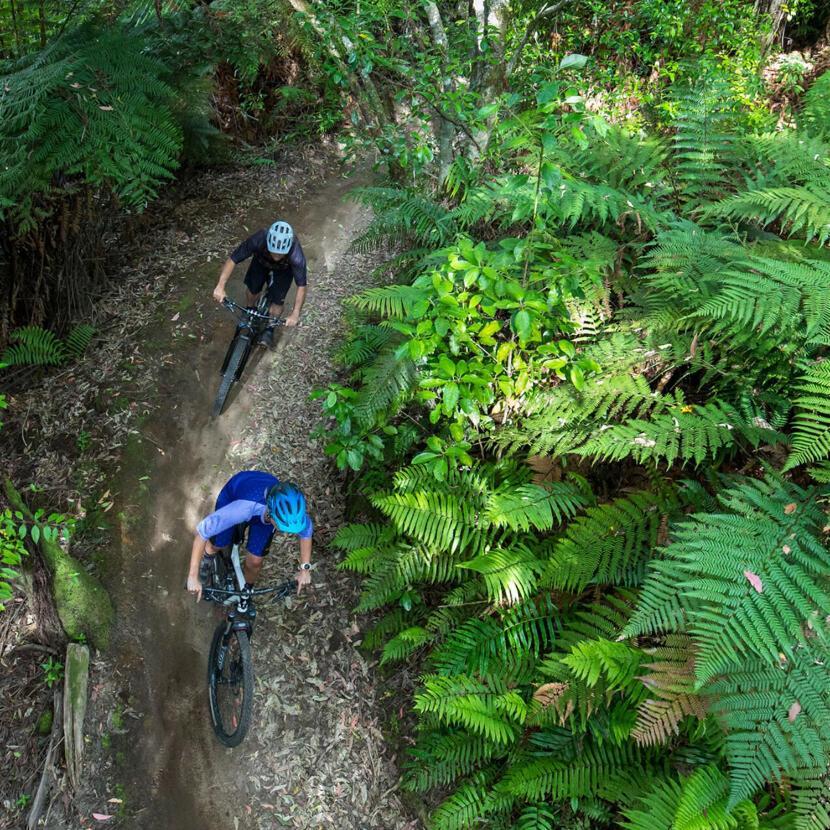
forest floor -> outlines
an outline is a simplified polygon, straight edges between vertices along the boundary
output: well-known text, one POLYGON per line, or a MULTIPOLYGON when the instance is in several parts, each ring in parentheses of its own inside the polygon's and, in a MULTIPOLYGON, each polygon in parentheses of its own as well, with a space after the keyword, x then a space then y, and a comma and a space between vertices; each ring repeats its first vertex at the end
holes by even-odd
MULTIPOLYGON (((93 462, 71 484, 80 493, 93 480, 99 496, 90 502, 83 541, 113 597, 117 618, 111 649, 93 658, 84 785, 71 799, 66 789, 55 797, 46 827, 202 828, 206 830, 250 830, 274 827, 405 830, 421 827, 398 797, 396 760, 382 732, 400 707, 395 691, 380 692, 372 660, 359 649, 360 629, 352 611, 357 599, 356 580, 336 570, 337 553, 327 547, 345 513, 343 482, 310 434, 319 419, 319 406, 308 399, 311 391, 338 378, 332 355, 342 331, 342 300, 369 284, 378 258, 349 252, 347 247, 369 219, 366 210, 343 198, 366 178, 324 173, 332 160, 309 156, 279 183, 272 168, 230 170, 222 175, 221 188, 197 187, 178 202, 166 232, 133 267, 125 286, 140 286, 132 310, 116 297, 108 314, 108 335, 101 337, 97 378, 80 368, 30 397, 25 421, 10 424, 35 444, 52 429, 68 433, 62 440, 41 442, 53 456, 27 472, 55 492, 66 485, 69 434, 86 433, 85 445, 106 438, 110 474, 105 478, 93 462), (286 605, 261 607, 253 642, 256 683, 253 725, 245 743, 231 751, 213 737, 206 706, 205 662, 217 611, 182 590, 193 529, 231 473, 248 468, 263 468, 303 486, 315 521, 313 587, 286 605), (218 269, 235 243, 279 213, 296 227, 309 261, 309 294, 300 327, 281 331, 272 351, 258 350, 219 419, 209 417, 222 359, 234 321, 210 298, 218 269), (107 379, 108 356, 129 372, 131 387, 107 379), (107 398, 127 399, 126 416, 111 415, 107 398), (125 339, 118 314, 142 320, 125 339), (59 403, 81 398, 96 420, 75 404, 77 418, 59 403), (99 435, 100 420, 111 421, 107 432, 99 435)), ((294 572, 296 540, 276 538, 261 581, 282 581, 294 572)), ((241 300, 243 266, 233 276, 229 294, 241 300)))

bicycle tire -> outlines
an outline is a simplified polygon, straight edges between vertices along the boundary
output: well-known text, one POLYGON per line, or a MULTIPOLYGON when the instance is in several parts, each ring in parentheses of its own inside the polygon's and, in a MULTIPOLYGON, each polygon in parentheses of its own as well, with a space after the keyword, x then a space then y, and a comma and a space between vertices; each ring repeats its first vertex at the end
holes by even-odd
POLYGON ((208 663, 208 676, 209 706, 213 729, 220 742, 227 747, 237 747, 246 735, 251 722, 254 688, 254 673, 249 638, 246 631, 233 629, 225 635, 227 623, 223 621, 217 627, 214 633, 208 663), (225 692, 235 697, 237 687, 242 691, 241 706, 231 706, 232 711, 225 711, 224 700, 225 692), (238 657, 231 656, 234 642, 238 647, 238 657))
POLYGON ((213 410, 213 416, 217 417, 222 413, 227 397, 232 386, 235 381, 238 369, 246 351, 247 341, 240 337, 237 340, 225 371, 214 401, 213 410))

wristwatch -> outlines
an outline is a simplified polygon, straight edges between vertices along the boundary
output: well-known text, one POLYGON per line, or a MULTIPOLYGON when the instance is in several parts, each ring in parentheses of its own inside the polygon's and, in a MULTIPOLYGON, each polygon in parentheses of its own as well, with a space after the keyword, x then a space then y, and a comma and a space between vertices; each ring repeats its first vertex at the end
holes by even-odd
POLYGON ((311 569, 311 563, 299 563, 298 569, 301 570, 306 570, 306 571, 311 569))

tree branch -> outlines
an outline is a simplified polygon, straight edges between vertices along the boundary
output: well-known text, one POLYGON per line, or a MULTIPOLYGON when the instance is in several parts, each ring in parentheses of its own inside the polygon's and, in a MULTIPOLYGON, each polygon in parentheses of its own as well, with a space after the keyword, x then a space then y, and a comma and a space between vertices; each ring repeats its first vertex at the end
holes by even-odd
POLYGON ((510 60, 506 69, 506 76, 510 77, 515 70, 518 64, 524 49, 535 31, 539 23, 544 17, 548 17, 555 14, 571 0, 559 0, 559 2, 547 5, 542 7, 528 26, 523 38, 510 60))

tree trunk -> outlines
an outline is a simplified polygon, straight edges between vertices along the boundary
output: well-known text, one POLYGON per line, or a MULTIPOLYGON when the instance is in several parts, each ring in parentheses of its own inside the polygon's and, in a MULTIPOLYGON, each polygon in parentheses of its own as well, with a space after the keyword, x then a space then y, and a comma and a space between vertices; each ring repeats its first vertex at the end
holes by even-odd
POLYGON ((304 0, 289 0, 290 5, 307 19, 315 33, 319 36, 324 49, 335 62, 340 72, 348 79, 352 93, 367 122, 371 125, 372 121, 368 116, 370 112, 379 128, 389 120, 382 100, 372 80, 367 76, 360 76, 351 69, 339 50, 333 44, 338 39, 348 54, 355 50, 351 41, 343 34, 332 37, 315 13, 304 0), (369 112, 364 109, 362 104, 364 97, 368 104, 369 112))
MULTIPOLYGON (((430 0, 426 4, 426 12, 432 34, 433 40, 441 55, 441 86, 443 94, 448 95, 454 90, 454 85, 448 69, 449 59, 449 44, 438 7, 435 3, 430 0)), ((455 125, 439 112, 436 116, 437 122, 436 138, 438 146, 439 183, 443 184, 446 179, 453 161, 453 146, 456 133, 455 125)))
POLYGON ((45 48, 47 40, 46 35, 46 23, 45 0, 39 0, 38 12, 40 39, 40 48, 45 48))
POLYGON ((12 26, 18 57, 22 54, 22 50, 20 34, 18 24, 15 4, 15 0, 9 0, 9 4, 11 13, 12 26))

